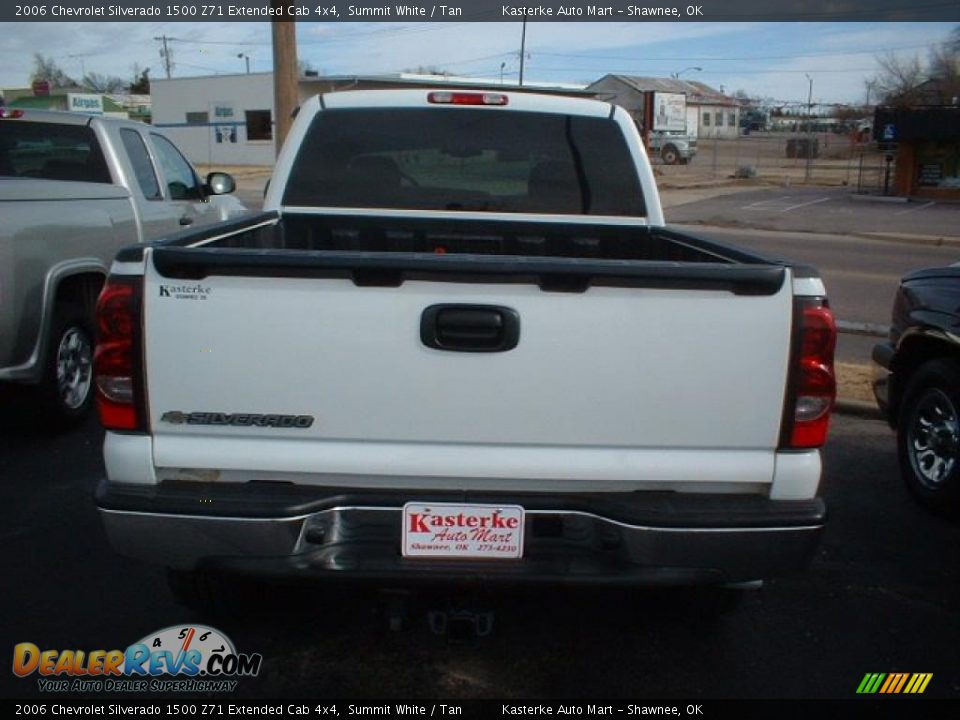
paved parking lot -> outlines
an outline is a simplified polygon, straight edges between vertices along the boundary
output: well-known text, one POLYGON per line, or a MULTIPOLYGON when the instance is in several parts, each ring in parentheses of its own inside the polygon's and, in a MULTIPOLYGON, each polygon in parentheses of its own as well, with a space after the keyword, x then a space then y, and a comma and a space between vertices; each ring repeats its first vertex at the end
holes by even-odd
POLYGON ((669 223, 697 223, 706 225, 751 227, 757 229, 840 234, 863 233, 879 233, 960 237, 960 205, 930 202, 894 202, 871 199, 857 199, 848 188, 832 188, 795 186, 751 189, 736 193, 723 194, 667 208, 665 214, 669 223))
MULTIPOLYGON (((808 572, 772 581, 714 624, 684 605, 684 595, 665 599, 622 591, 569 591, 555 588, 482 594, 469 600, 496 613, 492 636, 460 642, 430 634, 425 613, 452 600, 443 594, 414 597, 406 630, 390 633, 383 615, 384 598, 371 588, 279 588, 248 597, 235 613, 200 617, 174 605, 160 571, 118 558, 108 546, 92 503, 92 489, 103 471, 100 453, 101 432, 94 421, 60 438, 18 429, 9 417, 0 435, 0 533, 3 539, 0 566, 5 581, 0 646, 8 653, 15 643, 28 641, 47 648, 119 648, 169 625, 204 621, 226 632, 243 652, 263 652, 266 663, 260 677, 242 681, 237 694, 249 697, 297 696, 370 698, 411 696, 436 698, 505 697, 567 698, 851 697, 866 672, 932 672, 927 696, 960 698, 960 645, 957 641, 960 582, 956 552, 960 544, 960 525, 929 515, 910 500, 897 477, 891 432, 879 421, 837 417, 826 453, 826 472, 822 488, 831 515, 820 551, 808 572)), ((18 679, 0 672, 0 697, 36 695, 36 681, 18 679)))

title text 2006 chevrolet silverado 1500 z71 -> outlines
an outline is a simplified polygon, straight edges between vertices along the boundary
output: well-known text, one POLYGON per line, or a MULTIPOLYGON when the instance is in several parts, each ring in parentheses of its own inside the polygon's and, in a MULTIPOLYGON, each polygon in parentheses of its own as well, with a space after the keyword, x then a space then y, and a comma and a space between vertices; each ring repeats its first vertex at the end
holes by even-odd
POLYGON ((108 472, 97 493, 100 510, 113 544, 121 553, 170 567, 179 592, 226 571, 328 577, 513 580, 675 585, 741 583, 800 567, 810 558, 824 521, 824 504, 816 497, 834 385, 832 362, 835 327, 816 273, 666 229, 653 176, 633 122, 623 110, 602 102, 511 93, 382 91, 335 93, 304 103, 278 161, 262 215, 120 252, 100 301, 96 374, 108 472))
POLYGON ((106 277, 111 259, 122 246, 162 238, 184 227, 215 223, 247 212, 234 197, 215 194, 232 191, 233 179, 222 173, 211 173, 203 183, 173 143, 156 128, 141 123, 69 112, 51 112, 0 108, 0 285, 0 381, 33 385, 37 402, 34 406, 56 424, 78 422, 92 405, 93 316, 96 299, 106 277))

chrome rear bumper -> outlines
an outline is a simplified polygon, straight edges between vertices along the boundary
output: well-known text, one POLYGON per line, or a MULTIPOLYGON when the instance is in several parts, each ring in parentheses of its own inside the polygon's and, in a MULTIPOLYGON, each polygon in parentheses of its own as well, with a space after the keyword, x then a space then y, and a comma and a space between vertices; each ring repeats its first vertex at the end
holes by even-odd
POLYGON ((348 489, 316 488, 306 497, 301 489, 283 503, 284 490, 271 488, 270 502, 255 502, 265 488, 218 488, 215 484, 181 483, 165 492, 128 486, 119 488, 103 482, 98 490, 98 503, 107 533, 118 552, 137 559, 180 569, 205 567, 263 576, 364 578, 401 581, 462 580, 658 585, 745 582, 803 568, 815 552, 826 514, 822 501, 773 501, 758 497, 648 493, 543 495, 529 494, 510 495, 509 501, 526 507, 525 556, 519 560, 445 560, 404 558, 401 554, 401 512, 406 500, 506 503, 505 497, 481 493, 452 497, 429 493, 377 491, 361 493, 348 489), (197 512, 184 512, 190 497, 197 512))

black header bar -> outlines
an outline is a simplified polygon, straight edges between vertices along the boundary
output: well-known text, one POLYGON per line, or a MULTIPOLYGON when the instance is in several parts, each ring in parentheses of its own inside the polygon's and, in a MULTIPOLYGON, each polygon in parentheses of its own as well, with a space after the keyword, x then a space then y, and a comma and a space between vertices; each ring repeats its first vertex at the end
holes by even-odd
POLYGON ((919 717, 946 717, 947 712, 956 710, 955 702, 922 697, 856 698, 843 700, 720 700, 680 699, 587 700, 413 699, 408 700, 384 699, 248 699, 233 693, 207 694, 203 696, 187 694, 132 698, 129 694, 119 693, 114 695, 83 698, 49 695, 40 699, 4 700, 12 715, 23 717, 179 717, 183 718, 292 717, 303 719, 314 717, 340 718, 409 716, 439 720, 460 720, 502 718, 586 718, 590 717, 637 718, 662 717, 695 720, 745 719, 758 718, 783 720, 816 716, 888 718, 919 717))
POLYGON ((282 20, 302 22, 519 22, 525 19, 534 22, 729 22, 762 21, 841 22, 864 21, 960 21, 960 4, 954 0, 782 0, 773 4, 767 0, 627 0, 519 2, 492 2, 488 0, 445 0, 449 4, 376 2, 369 0, 354 0, 344 3, 333 0, 289 0, 276 5, 266 0, 43 0, 26 0, 22 3, 3 3, 0 7, 1 22, 194 22, 265 21, 282 20))

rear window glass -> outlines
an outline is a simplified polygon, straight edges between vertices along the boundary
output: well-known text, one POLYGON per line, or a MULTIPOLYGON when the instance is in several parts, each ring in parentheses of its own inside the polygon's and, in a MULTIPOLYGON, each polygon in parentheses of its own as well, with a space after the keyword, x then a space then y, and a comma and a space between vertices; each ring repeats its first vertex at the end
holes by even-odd
POLYGON ((9 120, 0 122, 0 176, 27 177, 59 180, 110 183, 111 177, 95 134, 89 127, 9 120))
POLYGON ((376 109, 325 110, 315 116, 293 167, 284 196, 285 205, 633 216, 645 214, 636 172, 622 132, 612 119, 466 108, 376 109))

